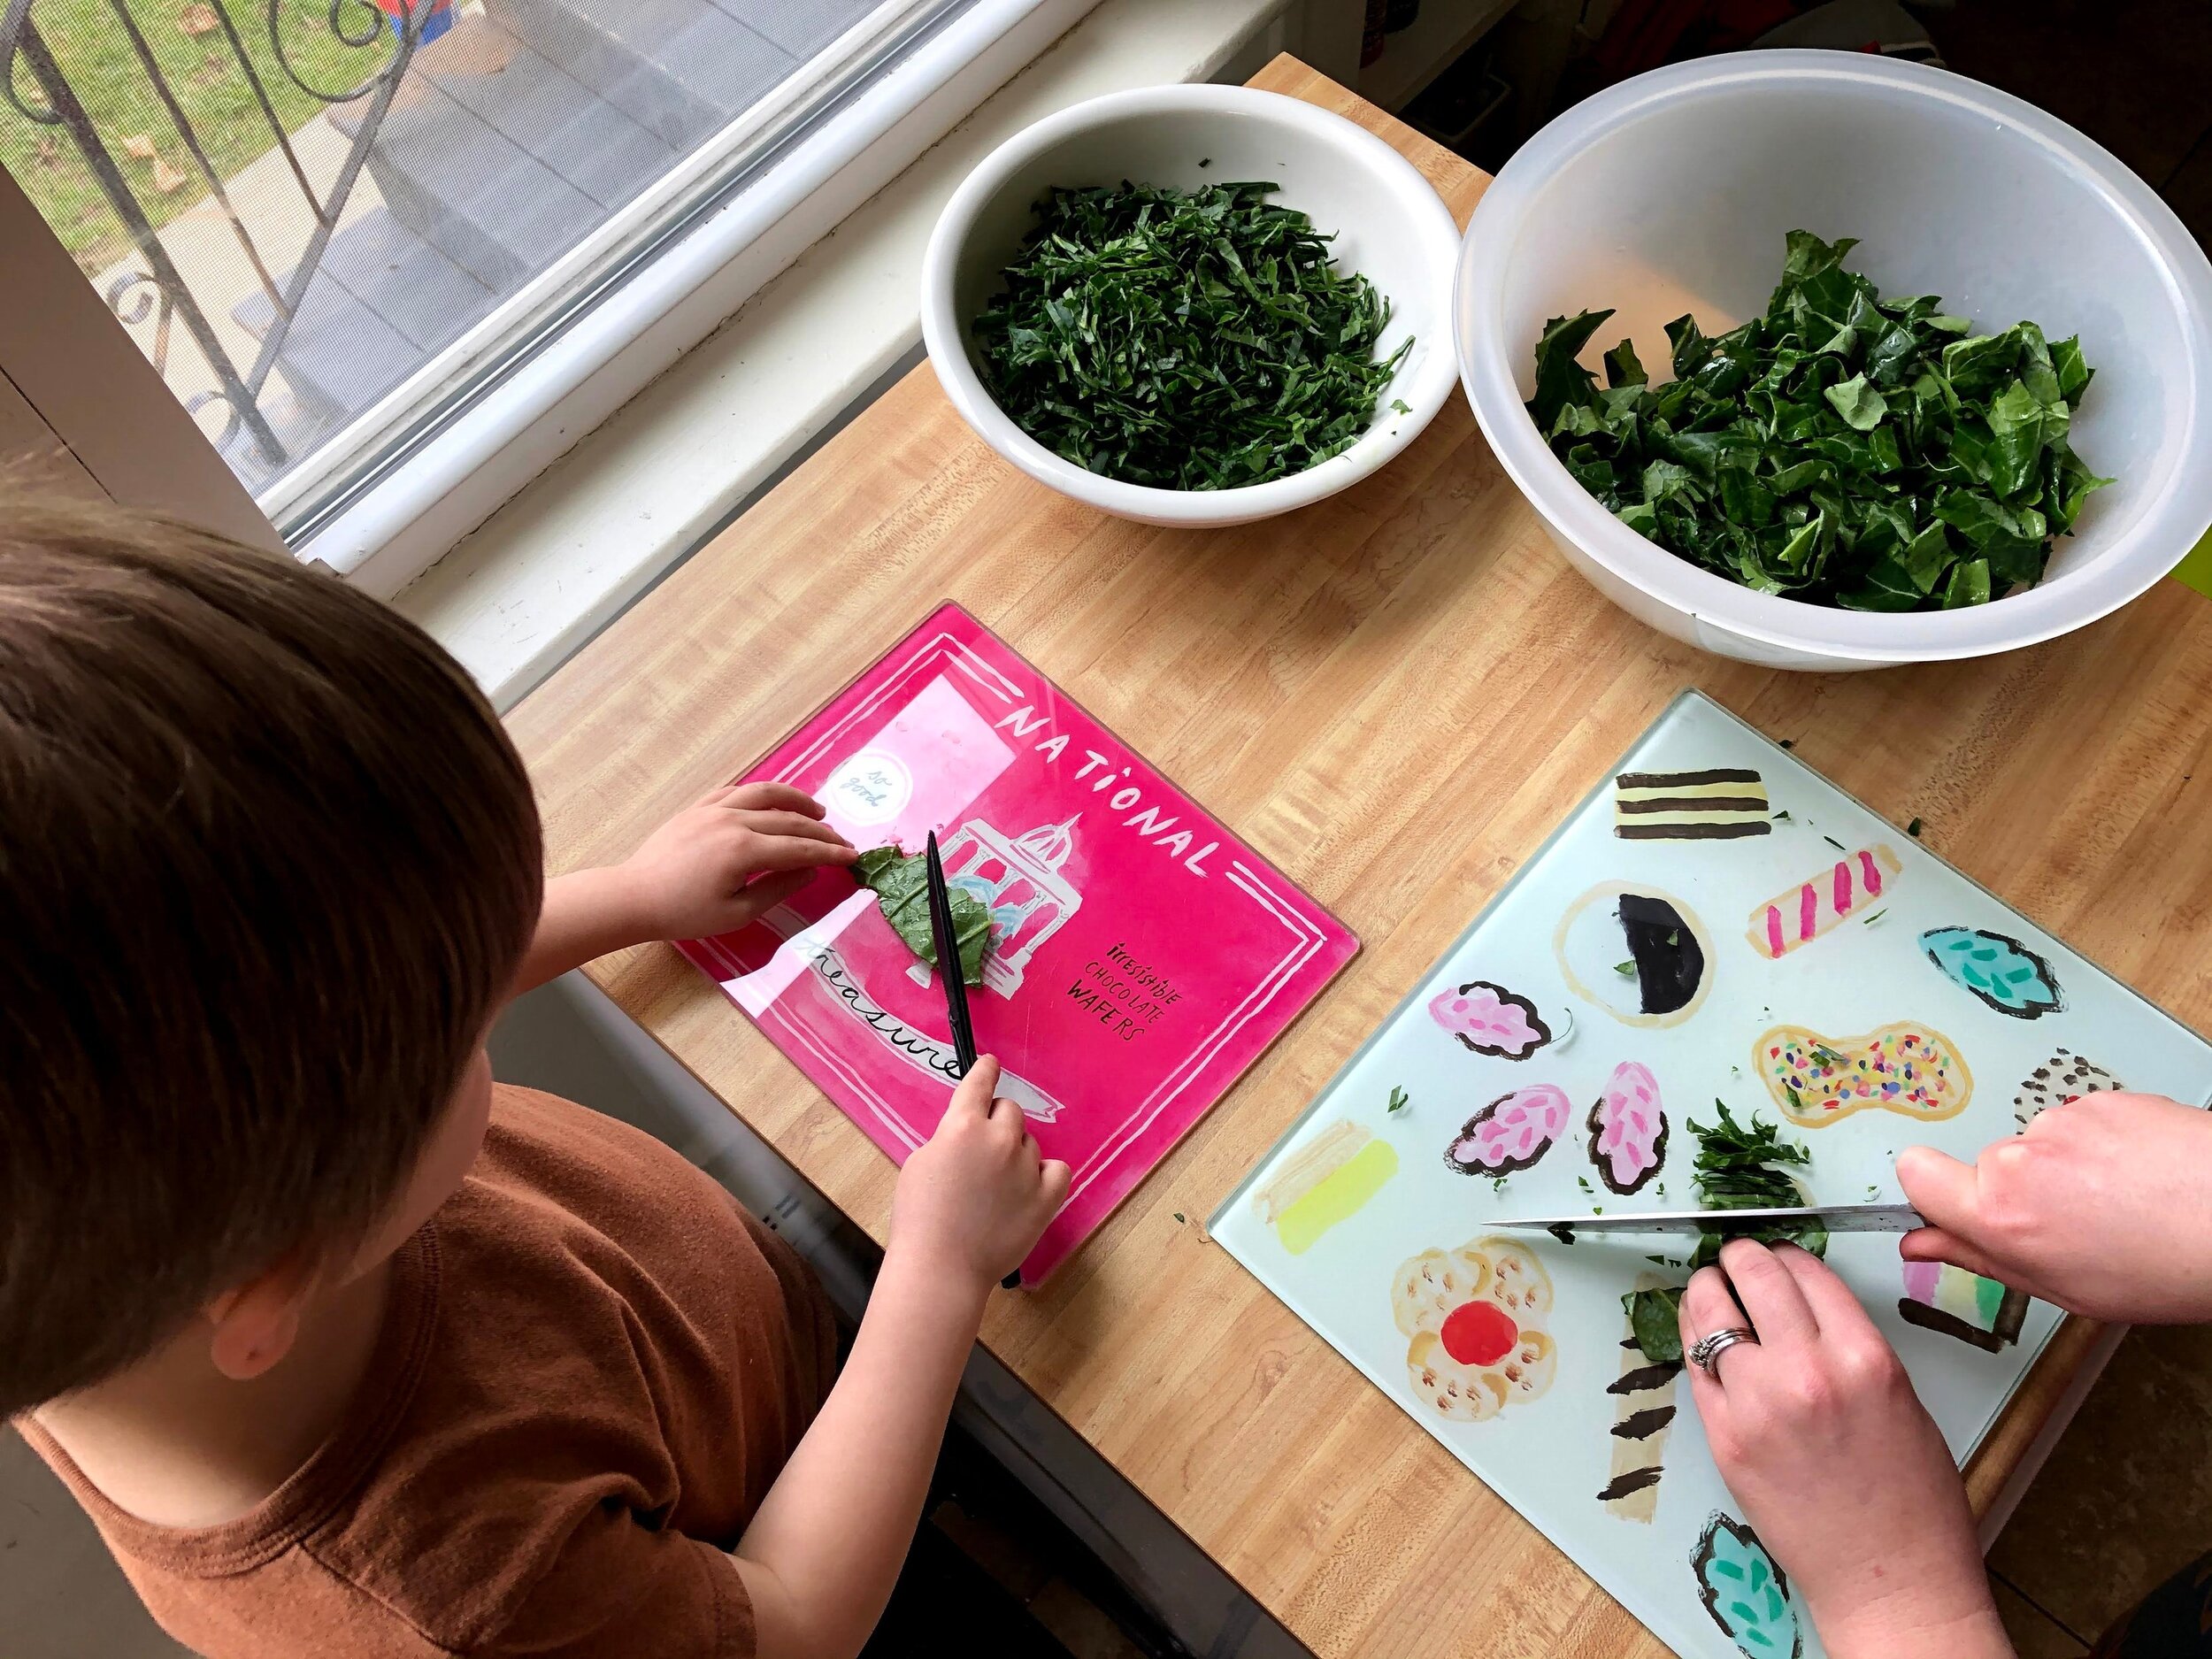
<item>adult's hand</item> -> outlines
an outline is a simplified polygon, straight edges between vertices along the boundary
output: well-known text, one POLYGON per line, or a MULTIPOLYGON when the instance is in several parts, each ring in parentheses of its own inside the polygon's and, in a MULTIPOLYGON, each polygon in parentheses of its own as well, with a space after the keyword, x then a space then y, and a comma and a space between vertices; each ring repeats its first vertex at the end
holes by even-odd
POLYGON ((1906 1148, 1895 1166, 1903 1191, 1930 1225, 1906 1236, 1900 1248, 1907 1259, 1947 1261, 2093 1318, 2134 1323, 2212 1322, 2212 1114, 2157 1096, 2100 1091, 2041 1112, 2022 1133, 1990 1144, 1970 1165, 1927 1147, 1906 1148))
POLYGON ((1730 1327, 1752 1331, 1758 1340, 1725 1348, 1709 1370, 1689 1366, 1692 1392, 1721 1474, 1751 1526, 1788 1578, 1793 1601, 1812 1619, 1832 1659, 2012 1659, 2012 1650, 1996 1615, 1962 1481, 1940 1433, 1914 1394, 1901 1362, 1849 1290, 1825 1264, 1798 1247, 1736 1240, 1722 1247, 1720 1266, 1702 1269, 1691 1279, 1679 1309, 1685 1353, 1699 1338, 1730 1327))

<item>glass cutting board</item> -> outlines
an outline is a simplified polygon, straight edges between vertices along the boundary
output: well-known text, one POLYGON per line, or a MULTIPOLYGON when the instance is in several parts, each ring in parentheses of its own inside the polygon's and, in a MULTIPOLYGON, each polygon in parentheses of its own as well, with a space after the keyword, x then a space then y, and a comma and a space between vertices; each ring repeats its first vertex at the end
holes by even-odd
MULTIPOLYGON (((1812 1202, 1894 1199, 1895 1151, 1930 1143, 1964 1159, 2068 1096, 2123 1085, 2202 1105, 2212 1094, 2212 1046, 2016 912, 1702 695, 1684 692, 1570 816, 1210 1219, 1212 1235, 1350 1362, 1679 1654, 1697 1659, 1820 1652, 1719 1480, 1678 1367, 1651 1366, 1629 1340, 1622 1296, 1641 1284, 1683 1283, 1686 1242, 1488 1234, 1488 1217, 1696 1207, 1688 1119, 1712 1124, 1717 1098, 1743 1120, 1755 1110, 1812 1149, 1801 1179, 1812 1202)), ((1962 1461, 1986 1432, 2059 1322, 2056 1310, 1967 1274, 1901 1264, 1893 1235, 1836 1237, 1826 1257, 1870 1308, 1962 1461)))

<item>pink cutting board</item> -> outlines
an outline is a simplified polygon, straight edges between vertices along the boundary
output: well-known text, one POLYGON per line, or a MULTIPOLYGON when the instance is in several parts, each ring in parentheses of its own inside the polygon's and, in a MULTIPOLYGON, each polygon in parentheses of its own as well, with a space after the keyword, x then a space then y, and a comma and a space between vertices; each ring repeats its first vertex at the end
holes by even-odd
MULTIPOLYGON (((1019 1102, 1046 1156, 1067 1160, 1073 1173, 1069 1199, 1023 1267, 1025 1283, 1038 1283, 1078 1246, 1357 951, 1356 937, 957 606, 947 603, 744 777, 787 781, 815 795, 855 846, 918 849, 936 831, 949 879, 979 896, 994 913, 983 984, 969 992, 977 1043, 1006 1068, 1001 1093, 1019 1102)), ((882 918, 873 893, 830 871, 750 928, 679 946, 883 1150, 899 1163, 934 1129, 956 1074, 941 987, 882 918)))

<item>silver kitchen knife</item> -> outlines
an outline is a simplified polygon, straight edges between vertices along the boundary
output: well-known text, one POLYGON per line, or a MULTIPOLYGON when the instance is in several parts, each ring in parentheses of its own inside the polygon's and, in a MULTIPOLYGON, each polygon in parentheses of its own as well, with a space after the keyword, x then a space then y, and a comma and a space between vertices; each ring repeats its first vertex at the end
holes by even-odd
POLYGON ((1818 1229, 1832 1233, 1864 1232, 1906 1233, 1926 1225, 1916 1209, 1902 1203, 1859 1203, 1844 1205, 1679 1211, 1625 1211, 1513 1219, 1484 1224, 1494 1231, 1556 1231, 1564 1227, 1577 1233, 1693 1234, 1707 1232, 1740 1233, 1763 1229, 1818 1229))

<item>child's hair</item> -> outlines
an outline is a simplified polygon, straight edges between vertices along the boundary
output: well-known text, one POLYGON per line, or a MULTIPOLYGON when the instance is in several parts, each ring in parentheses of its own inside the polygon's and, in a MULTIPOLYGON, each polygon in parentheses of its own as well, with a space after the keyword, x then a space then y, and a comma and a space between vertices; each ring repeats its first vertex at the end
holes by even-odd
POLYGON ((35 493, 0 476, 0 1417, 88 1386, 145 1356, 210 1299, 301 1246, 342 1248, 361 1238, 402 1189, 518 968, 542 900, 540 826, 526 772, 493 711, 459 664, 399 614, 329 576, 152 516, 35 493))

